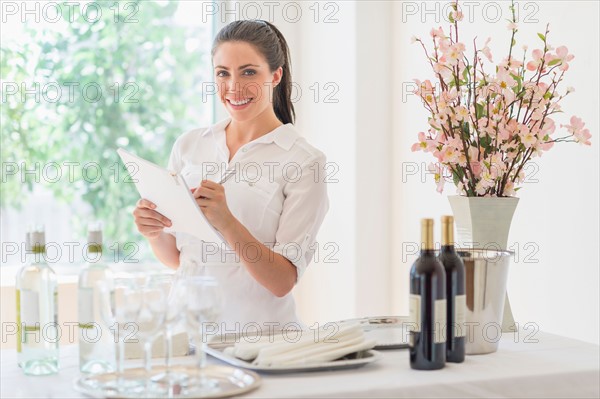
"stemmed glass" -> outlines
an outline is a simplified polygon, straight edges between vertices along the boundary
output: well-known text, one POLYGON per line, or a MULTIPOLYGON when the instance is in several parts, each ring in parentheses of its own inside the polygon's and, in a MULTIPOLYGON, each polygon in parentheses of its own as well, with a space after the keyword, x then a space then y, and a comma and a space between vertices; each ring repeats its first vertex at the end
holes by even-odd
POLYGON ((142 298, 142 305, 135 320, 138 328, 137 335, 143 342, 144 354, 145 384, 146 392, 147 396, 152 394, 151 388, 152 348, 152 343, 163 327, 167 311, 167 300, 168 291, 166 291, 164 278, 159 275, 154 276, 149 276, 140 291, 142 298))
POLYGON ((140 311, 142 303, 142 298, 139 292, 139 278, 133 277, 120 277, 118 278, 104 280, 97 282, 99 310, 100 316, 103 322, 109 329, 113 335, 116 346, 116 378, 114 386, 105 385, 104 389, 113 390, 120 392, 125 391, 139 385, 136 381, 124 379, 124 362, 125 342, 132 329, 133 325, 132 321, 136 319, 140 311))
POLYGON ((161 286, 167 295, 166 299, 167 305, 163 331, 165 340, 166 353, 165 360, 165 372, 156 375, 151 379, 155 382, 165 384, 170 386, 187 378, 187 374, 182 374, 174 373, 172 369, 173 346, 172 344, 174 331, 179 324, 184 319, 186 302, 186 287, 179 275, 170 274, 156 277, 157 284, 161 286))
POLYGON ((220 314, 222 304, 219 286, 215 278, 207 276, 192 276, 185 279, 187 301, 186 312, 186 321, 195 343, 195 350, 197 359, 198 375, 195 385, 202 391, 211 391, 219 387, 216 380, 207 378, 205 374, 206 356, 205 347, 206 349, 205 328, 207 323, 216 322, 220 314))

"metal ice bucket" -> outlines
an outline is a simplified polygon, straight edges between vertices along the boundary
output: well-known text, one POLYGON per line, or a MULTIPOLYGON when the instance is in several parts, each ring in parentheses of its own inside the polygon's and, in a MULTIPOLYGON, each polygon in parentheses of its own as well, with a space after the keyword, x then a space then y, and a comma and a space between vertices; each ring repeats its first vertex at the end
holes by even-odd
POLYGON ((508 271, 511 257, 513 253, 509 251, 480 249, 459 249, 457 252, 464 262, 466 279, 466 322, 464 327, 466 332, 465 341, 465 351, 467 355, 483 354, 496 352, 502 333, 502 322, 505 300, 508 271))

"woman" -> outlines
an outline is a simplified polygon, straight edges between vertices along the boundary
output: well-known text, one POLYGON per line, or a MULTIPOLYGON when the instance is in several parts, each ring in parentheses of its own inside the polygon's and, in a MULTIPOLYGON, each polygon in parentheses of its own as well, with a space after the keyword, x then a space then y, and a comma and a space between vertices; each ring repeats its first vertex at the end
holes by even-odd
POLYGON ((257 19, 231 22, 220 31, 214 41, 211 53, 218 95, 230 116, 207 128, 193 130, 180 136, 174 144, 169 161, 169 169, 181 172, 190 187, 201 210, 226 243, 208 243, 186 234, 165 232, 164 228, 170 226, 170 220, 153 210, 154 205, 142 198, 133 213, 139 232, 148 239, 155 255, 167 266, 182 269, 178 273, 211 275, 216 277, 222 290, 223 305, 220 322, 222 330, 275 329, 302 325, 297 317, 291 290, 313 258, 316 235, 329 208, 329 202, 323 175, 326 156, 301 137, 293 125, 295 114, 291 98, 290 56, 288 46, 281 32, 272 24, 257 19), (237 174, 222 184, 217 184, 226 170, 235 169, 237 174), (209 171, 215 175, 214 181, 204 178, 209 171))

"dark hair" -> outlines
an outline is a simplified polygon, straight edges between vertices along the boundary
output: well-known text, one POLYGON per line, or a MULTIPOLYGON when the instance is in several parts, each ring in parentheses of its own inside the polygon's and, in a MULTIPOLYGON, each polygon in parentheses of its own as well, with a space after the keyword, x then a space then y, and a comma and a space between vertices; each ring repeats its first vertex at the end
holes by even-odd
POLYGON ((284 123, 294 123, 295 115, 294 107, 291 100, 292 81, 291 80, 291 65, 288 45, 282 33, 272 24, 266 21, 260 20, 239 20, 230 23, 221 29, 214 39, 211 52, 213 57, 219 45, 225 42, 235 41, 246 42, 254 46, 264 57, 267 61, 271 72, 275 71, 277 68, 282 67, 283 73, 281 81, 274 89, 273 102, 274 111, 278 119, 284 123))

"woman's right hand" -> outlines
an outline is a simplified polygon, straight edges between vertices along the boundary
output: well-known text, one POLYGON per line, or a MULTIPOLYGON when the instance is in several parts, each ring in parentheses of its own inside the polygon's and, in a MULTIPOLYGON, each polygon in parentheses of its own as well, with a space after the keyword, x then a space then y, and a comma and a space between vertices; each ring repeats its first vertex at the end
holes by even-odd
POLYGON ((133 212, 134 219, 138 230, 145 238, 152 239, 159 237, 165 227, 170 227, 172 224, 170 220, 163 215, 156 211, 155 212, 156 205, 145 199, 139 199, 133 212))

